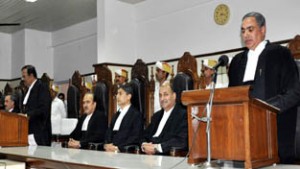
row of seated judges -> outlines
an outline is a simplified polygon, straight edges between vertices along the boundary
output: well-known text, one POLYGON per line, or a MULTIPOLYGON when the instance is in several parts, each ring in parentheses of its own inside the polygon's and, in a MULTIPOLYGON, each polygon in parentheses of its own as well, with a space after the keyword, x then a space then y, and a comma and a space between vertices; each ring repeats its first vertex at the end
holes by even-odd
POLYGON ((133 94, 133 90, 130 84, 126 83, 119 86, 117 93, 117 101, 119 109, 114 115, 107 129, 108 123, 104 113, 96 110, 96 103, 92 93, 86 93, 83 99, 84 114, 80 119, 75 129, 71 134, 68 144, 68 147, 73 148, 83 148, 88 149, 97 143, 97 149, 113 152, 127 152, 129 147, 141 148, 142 152, 149 154, 168 154, 172 147, 179 147, 186 150, 187 148, 187 119, 186 110, 176 103, 176 94, 172 88, 172 85, 168 80, 161 85, 159 92, 160 104, 162 109, 155 113, 152 118, 151 123, 144 129, 142 113, 137 110, 131 103, 131 99, 133 94))
MULTIPOLYGON (((159 62, 157 64, 157 71, 160 77, 164 82, 161 86, 162 93, 159 92, 160 104, 163 109, 158 111, 152 118, 152 123, 144 130, 145 126, 143 117, 141 112, 135 108, 131 103, 133 92, 131 85, 126 83, 127 79, 127 73, 123 69, 116 71, 116 81, 119 85, 117 94, 118 110, 111 120, 109 127, 107 117, 102 111, 96 111, 97 104, 92 93, 87 93, 83 99, 83 103, 84 115, 80 117, 76 127, 69 137, 68 147, 77 148, 90 148, 92 144, 106 143, 101 147, 108 151, 125 151, 125 147, 132 145, 137 146, 142 145, 141 149, 146 153, 150 154, 159 153, 166 154, 173 147, 179 148, 185 150, 187 149, 187 119, 186 110, 182 109, 180 105, 176 105, 176 94, 173 90, 172 86, 166 79, 167 76, 166 71, 170 72, 171 68, 168 64, 159 62)), ((66 117, 66 115, 63 103, 57 96, 57 86, 52 86, 45 98, 51 95, 52 100, 51 109, 51 120, 47 116, 47 122, 51 121, 51 130, 55 134, 60 122, 57 119, 66 117)), ((22 104, 25 102, 27 93, 31 93, 30 89, 37 84, 46 88, 36 76, 36 70, 28 74, 27 69, 35 69, 32 65, 25 66, 23 74, 30 77, 28 88, 22 104)), ((16 110, 18 102, 15 96, 10 94, 5 97, 5 106, 8 112, 20 112, 20 109, 16 110)), ((33 144, 30 140, 29 145, 49 145, 49 141, 41 140, 35 136, 31 137, 33 144)), ((30 118, 29 125, 34 123, 35 118, 30 118)), ((31 130, 37 130, 39 127, 34 128, 30 127, 31 130)), ((31 101, 31 97, 27 97, 27 101, 31 101)), ((47 138, 49 138, 49 132, 46 132, 47 138)), ((49 107, 49 99, 46 103, 49 107)), ((35 131, 29 131, 29 135, 35 131)), ((34 89, 34 95, 36 95, 36 90, 34 89)), ((35 104, 37 107, 41 104, 35 104)))
MULTIPOLYGON (((141 148, 142 151, 148 154, 153 154, 157 153, 168 154, 171 149, 187 150, 187 117, 185 107, 180 104, 180 93, 173 89, 173 79, 171 83, 167 80, 172 71, 171 67, 168 63, 159 61, 155 63, 156 69, 156 80, 154 98, 154 107, 155 111, 150 124, 145 126, 142 113, 134 107, 132 103, 133 90, 130 83, 128 83, 128 72, 124 69, 119 69, 115 71, 115 81, 117 88, 116 98, 117 98, 117 111, 113 116, 107 129, 107 124, 108 122, 104 112, 96 110, 96 102, 92 93, 87 93, 83 99, 83 109, 85 114, 80 118, 75 130, 71 133, 68 147, 75 148, 81 148, 90 149, 94 147, 108 151, 116 151, 127 152, 129 148, 141 148), (90 122, 89 127, 94 129, 90 129, 87 126, 88 121, 90 122)), ((206 78, 207 89, 210 85, 211 81, 211 77, 214 72, 212 67, 218 62, 212 59, 203 61, 203 71, 206 78)), ((227 87, 225 86, 217 86, 220 87, 227 87)))

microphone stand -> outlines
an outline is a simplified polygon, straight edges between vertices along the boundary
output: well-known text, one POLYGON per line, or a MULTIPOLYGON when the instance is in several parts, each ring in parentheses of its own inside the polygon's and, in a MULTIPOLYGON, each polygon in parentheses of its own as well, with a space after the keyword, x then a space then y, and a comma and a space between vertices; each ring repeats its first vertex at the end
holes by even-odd
POLYGON ((210 123, 212 119, 211 118, 211 113, 213 101, 215 89, 215 87, 217 79, 217 71, 215 68, 215 72, 212 77, 213 81, 212 82, 213 84, 211 89, 210 90, 210 96, 208 102, 206 106, 206 111, 207 115, 206 119, 202 120, 203 121, 207 123, 206 129, 207 143, 207 161, 203 163, 199 166, 199 168, 204 169, 221 169, 221 168, 218 164, 211 162, 211 140, 210 135, 211 137, 210 128, 210 123))

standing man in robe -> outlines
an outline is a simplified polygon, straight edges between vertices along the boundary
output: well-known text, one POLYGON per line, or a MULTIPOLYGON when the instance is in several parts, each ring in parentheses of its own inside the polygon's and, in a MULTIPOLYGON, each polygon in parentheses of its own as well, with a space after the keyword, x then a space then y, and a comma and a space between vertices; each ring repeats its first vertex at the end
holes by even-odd
POLYGON ((37 73, 35 67, 31 65, 26 65, 21 69, 22 73, 22 77, 26 86, 28 87, 28 90, 23 101, 23 105, 26 109, 24 111, 29 119, 29 135, 28 137, 29 145, 38 145, 51 146, 51 139, 52 135, 51 128, 51 99, 50 94, 49 87, 40 81, 42 80, 37 79, 37 73))
POLYGON ((268 40, 265 40, 266 32, 266 22, 264 16, 257 12, 251 12, 243 16, 241 30, 241 37, 247 49, 234 57, 230 65, 228 75, 229 73, 229 86, 252 85, 252 89, 250 92, 251 97, 260 99, 280 108, 281 112, 277 116, 278 146, 280 161, 282 163, 294 163, 295 157, 295 134, 296 130, 297 108, 293 101, 286 100, 286 103, 294 103, 291 105, 284 105, 277 101, 283 99, 273 99, 276 98, 281 98, 294 99, 289 93, 294 90, 298 82, 298 72, 297 67, 289 50, 282 46, 270 43, 268 40))

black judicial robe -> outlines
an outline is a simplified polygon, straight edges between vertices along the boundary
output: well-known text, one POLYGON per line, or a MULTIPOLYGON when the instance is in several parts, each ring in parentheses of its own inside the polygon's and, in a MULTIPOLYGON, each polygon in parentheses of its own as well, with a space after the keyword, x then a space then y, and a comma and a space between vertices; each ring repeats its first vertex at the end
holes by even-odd
POLYGON ((181 106, 178 104, 176 104, 169 117, 161 133, 158 137, 153 137, 157 130, 160 122, 163 116, 164 110, 162 109, 155 113, 152 117, 151 122, 144 132, 143 138, 141 142, 141 143, 146 142, 151 142, 154 144, 161 144, 162 150, 163 150, 163 154, 168 154, 172 147, 176 147, 187 148, 188 143, 188 137, 187 116, 186 109, 185 109, 181 106))
POLYGON ((107 129, 108 125, 107 118, 104 113, 105 112, 98 111, 96 110, 92 115, 88 123, 87 129, 88 130, 84 132, 81 130, 84 121, 87 116, 86 114, 81 117, 78 122, 75 128, 70 135, 70 138, 80 141, 81 148, 83 149, 87 149, 88 147, 88 143, 98 143, 103 142, 105 137, 105 133, 107 129))
POLYGON ((34 134, 34 136, 35 140, 38 145, 50 146, 51 144, 52 133, 51 126, 51 117, 50 119, 51 111, 51 102, 52 100, 50 96, 50 92, 48 87, 39 80, 38 79, 32 88, 26 105, 25 106, 25 112, 27 115, 29 119, 29 134, 34 134))
POLYGON ((143 122, 142 113, 137 110, 132 104, 123 118, 118 131, 113 131, 113 128, 118 117, 119 113, 115 113, 113 117, 112 118, 110 126, 107 131, 106 134, 105 143, 110 144, 108 143, 113 143, 114 145, 118 147, 121 152, 124 151, 124 146, 131 145, 138 145, 143 131, 143 122))
MULTIPOLYGON (((279 96, 283 96, 290 91, 295 90, 296 86, 298 82, 298 74, 297 67, 295 63, 289 50, 283 46, 272 44, 268 42, 265 48, 262 52, 259 57, 257 66, 255 74, 255 78, 253 82, 251 82, 253 88, 250 92, 251 96, 268 102, 280 108, 285 111, 277 115, 278 139, 278 144, 280 160, 283 163, 292 163, 295 157, 294 151, 295 145, 294 146, 295 139, 297 112, 297 107, 294 105, 289 106, 289 109, 285 110, 286 105, 280 105, 280 102, 274 102, 273 98, 279 96)), ((247 56, 249 49, 236 55, 233 59, 230 65, 228 74, 229 80, 229 86, 237 86, 244 85, 243 80, 244 75, 247 62, 247 56)), ((286 99, 294 99, 294 97, 290 97, 286 99)), ((286 104, 290 101, 286 100, 286 104)))

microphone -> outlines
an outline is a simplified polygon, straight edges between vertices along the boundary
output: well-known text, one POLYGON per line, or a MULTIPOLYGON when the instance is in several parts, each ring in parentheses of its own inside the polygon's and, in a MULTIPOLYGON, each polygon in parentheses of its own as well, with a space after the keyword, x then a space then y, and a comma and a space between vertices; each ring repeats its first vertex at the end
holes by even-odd
POLYGON ((223 55, 219 57, 218 62, 213 68, 215 70, 216 70, 221 66, 226 66, 228 64, 229 60, 229 59, 227 55, 223 55))

